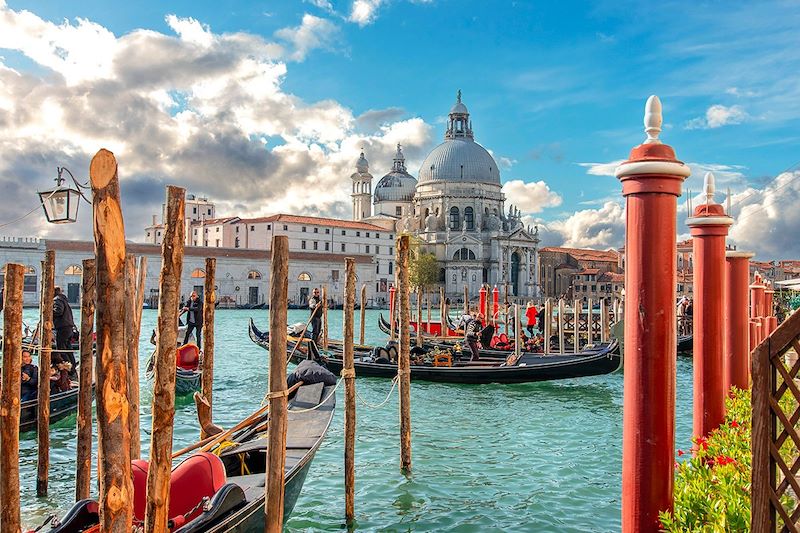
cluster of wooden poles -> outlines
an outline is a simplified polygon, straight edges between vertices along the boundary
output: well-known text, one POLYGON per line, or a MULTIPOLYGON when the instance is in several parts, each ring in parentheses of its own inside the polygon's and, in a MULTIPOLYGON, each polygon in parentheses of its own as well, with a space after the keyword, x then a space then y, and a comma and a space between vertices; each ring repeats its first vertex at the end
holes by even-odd
POLYGON ((759 272, 755 272, 753 282, 749 287, 750 291, 749 324, 750 341, 749 346, 751 351, 775 330, 778 325, 773 306, 774 291, 770 283, 762 278, 759 272))

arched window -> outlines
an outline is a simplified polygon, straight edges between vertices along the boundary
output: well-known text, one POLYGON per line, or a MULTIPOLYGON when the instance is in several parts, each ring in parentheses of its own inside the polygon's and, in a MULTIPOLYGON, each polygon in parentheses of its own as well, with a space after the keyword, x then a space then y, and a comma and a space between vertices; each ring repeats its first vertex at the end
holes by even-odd
POLYGON ((81 275, 82 273, 82 267, 78 265, 70 265, 65 269, 64 274, 67 275, 81 275))
POLYGON ((307 272, 303 272, 297 277, 298 281, 311 281, 311 276, 307 272))
POLYGON ((191 272, 191 277, 194 278, 205 278, 205 272, 203 269, 197 268, 191 272))
POLYGON ((454 206, 450 208, 450 230, 456 230, 460 229, 460 213, 458 207, 454 206))
POLYGON ((474 230, 474 212, 472 207, 466 207, 464 210, 464 219, 466 226, 466 230, 474 230))
POLYGON ((475 260, 476 256, 473 251, 466 248, 461 248, 460 250, 456 251, 453 257, 453 260, 459 260, 463 261, 470 260, 475 260))
POLYGON ((258 280, 262 279, 262 274, 258 271, 254 270, 252 270, 248 272, 247 278, 249 279, 253 279, 258 280))

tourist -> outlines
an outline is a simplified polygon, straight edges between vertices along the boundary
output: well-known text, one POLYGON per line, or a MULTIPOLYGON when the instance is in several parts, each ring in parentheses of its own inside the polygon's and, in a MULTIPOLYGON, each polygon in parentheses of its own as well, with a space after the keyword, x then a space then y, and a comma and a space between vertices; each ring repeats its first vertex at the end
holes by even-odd
POLYGON ((527 324, 526 328, 530 336, 534 336, 534 328, 537 323, 537 310, 533 301, 528 301, 526 308, 526 313, 527 324))
POLYGON ((544 332, 545 326, 544 328, 545 316, 545 307, 541 306, 537 314, 537 328, 540 332, 544 332))
POLYGON ((483 314, 478 312, 475 319, 469 318, 464 327, 465 342, 467 343, 471 353, 471 361, 479 361, 479 356, 478 341, 482 328, 483 314))
POLYGON ((65 360, 69 361, 73 368, 75 365, 75 358, 72 349, 72 338, 75 325, 71 308, 67 298, 63 293, 60 287, 56 286, 54 290, 53 311, 53 325, 56 331, 56 348, 65 360))
POLYGON ((64 360, 60 354, 54 354, 51 361, 50 380, 51 394, 55 394, 61 392, 65 392, 71 389, 71 382, 69 374, 73 367, 69 362, 64 360))
POLYGON ((320 296, 320 292, 318 288, 314 288, 308 305, 310 312, 311 337, 314 342, 318 344, 322 326, 322 320, 323 302, 320 296))
POLYGON ((32 363, 32 357, 30 351, 26 349, 23 349, 22 354, 21 377, 21 396, 20 401, 22 402, 38 398, 37 397, 38 391, 38 367, 32 363))
POLYGON ((203 303, 196 291, 192 291, 189 301, 182 311, 187 313, 187 323, 186 332, 184 337, 183 344, 187 344, 193 331, 196 332, 197 346, 201 350, 203 319, 203 303))

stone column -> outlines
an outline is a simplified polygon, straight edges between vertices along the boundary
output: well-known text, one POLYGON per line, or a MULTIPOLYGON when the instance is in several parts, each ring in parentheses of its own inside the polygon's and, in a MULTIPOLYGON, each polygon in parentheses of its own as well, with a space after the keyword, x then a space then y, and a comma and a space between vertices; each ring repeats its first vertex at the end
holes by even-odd
POLYGON ((624 398, 622 481, 622 532, 627 533, 656 531, 660 529, 659 512, 673 510, 676 371, 676 327, 675 304, 676 278, 676 224, 677 198, 681 193, 682 183, 690 173, 689 168, 677 159, 673 149, 658 139, 662 121, 660 100, 652 95, 647 101, 644 121, 648 139, 632 149, 629 159, 617 168, 615 174, 621 180, 626 204, 626 253, 628 257, 625 278, 626 296, 624 398))

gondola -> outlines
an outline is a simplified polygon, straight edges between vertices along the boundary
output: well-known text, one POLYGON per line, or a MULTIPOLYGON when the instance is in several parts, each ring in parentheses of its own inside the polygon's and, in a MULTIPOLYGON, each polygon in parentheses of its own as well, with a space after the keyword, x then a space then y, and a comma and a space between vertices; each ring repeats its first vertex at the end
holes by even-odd
MULTIPOLYGON (((172 469, 169 513, 172 533, 263 532, 265 528, 265 480, 267 441, 265 425, 269 414, 264 412, 228 439, 223 450, 195 453, 172 469)), ((335 407, 334 387, 318 383, 311 385, 301 385, 289 400, 285 473, 284 518, 289 517, 299 496, 311 464, 331 422, 335 407)), ((98 503, 93 500, 83 500, 76 503, 61 521, 48 530, 52 533, 73 533, 96 531, 99 519, 98 503)), ((133 505, 136 525, 140 524, 144 517, 147 465, 146 461, 134 461, 132 465, 134 485, 133 505)))
MULTIPOLYGON (((176 396, 180 396, 189 394, 199 390, 201 385, 202 371, 200 364, 200 352, 198 347, 193 344, 186 344, 176 349, 176 381, 175 390, 176 396)), ((148 361, 146 369, 146 375, 149 380, 154 379, 154 368, 156 351, 153 351, 148 361)))
MULTIPOLYGON (((677 335, 676 344, 676 355, 680 357, 693 357, 693 334, 687 335, 677 335)), ((614 324, 612 331, 612 336, 622 341, 624 334, 624 318, 614 324)), ((624 342, 620 342, 620 351, 624 353, 624 342)))
MULTIPOLYGON (((67 391, 51 394, 50 399, 50 425, 69 416, 77 411, 79 394, 79 390, 77 383, 73 383, 73 387, 67 391)), ((37 431, 38 409, 38 399, 32 399, 20 403, 20 424, 19 428, 20 432, 37 431)))
MULTIPOLYGON (((515 362, 495 361, 462 362, 457 360, 437 361, 411 365, 411 379, 416 380, 466 384, 519 383, 574 378, 612 373, 620 368, 622 362, 615 342, 587 346, 577 354, 548 355, 525 353, 515 362)), ((341 353, 334 350, 322 355, 312 340, 292 338, 287 345, 287 354, 292 352, 292 361, 297 362, 308 357, 319 358, 332 373, 339 374, 342 368, 341 353)), ((397 365, 388 358, 376 356, 374 352, 356 351, 354 365, 357 376, 394 378, 397 374, 397 365)), ((268 334, 263 333, 256 339, 258 332, 251 320, 250 337, 261 347, 269 349, 268 334)), ((416 356, 417 361, 430 359, 431 353, 416 356)))
MULTIPOLYGON (((427 326, 423 332, 423 337, 435 339, 442 337, 437 333, 441 332, 441 326, 439 322, 434 322, 429 329, 436 330, 432 333, 427 333, 427 326)), ((446 338, 461 338, 456 332, 457 328, 449 316, 445 316, 448 331, 446 338)), ((379 313, 378 325, 382 332, 389 335, 391 329, 389 321, 384 318, 382 313, 379 313)), ((416 322, 411 320, 410 325, 411 329, 416 333, 416 322)))

